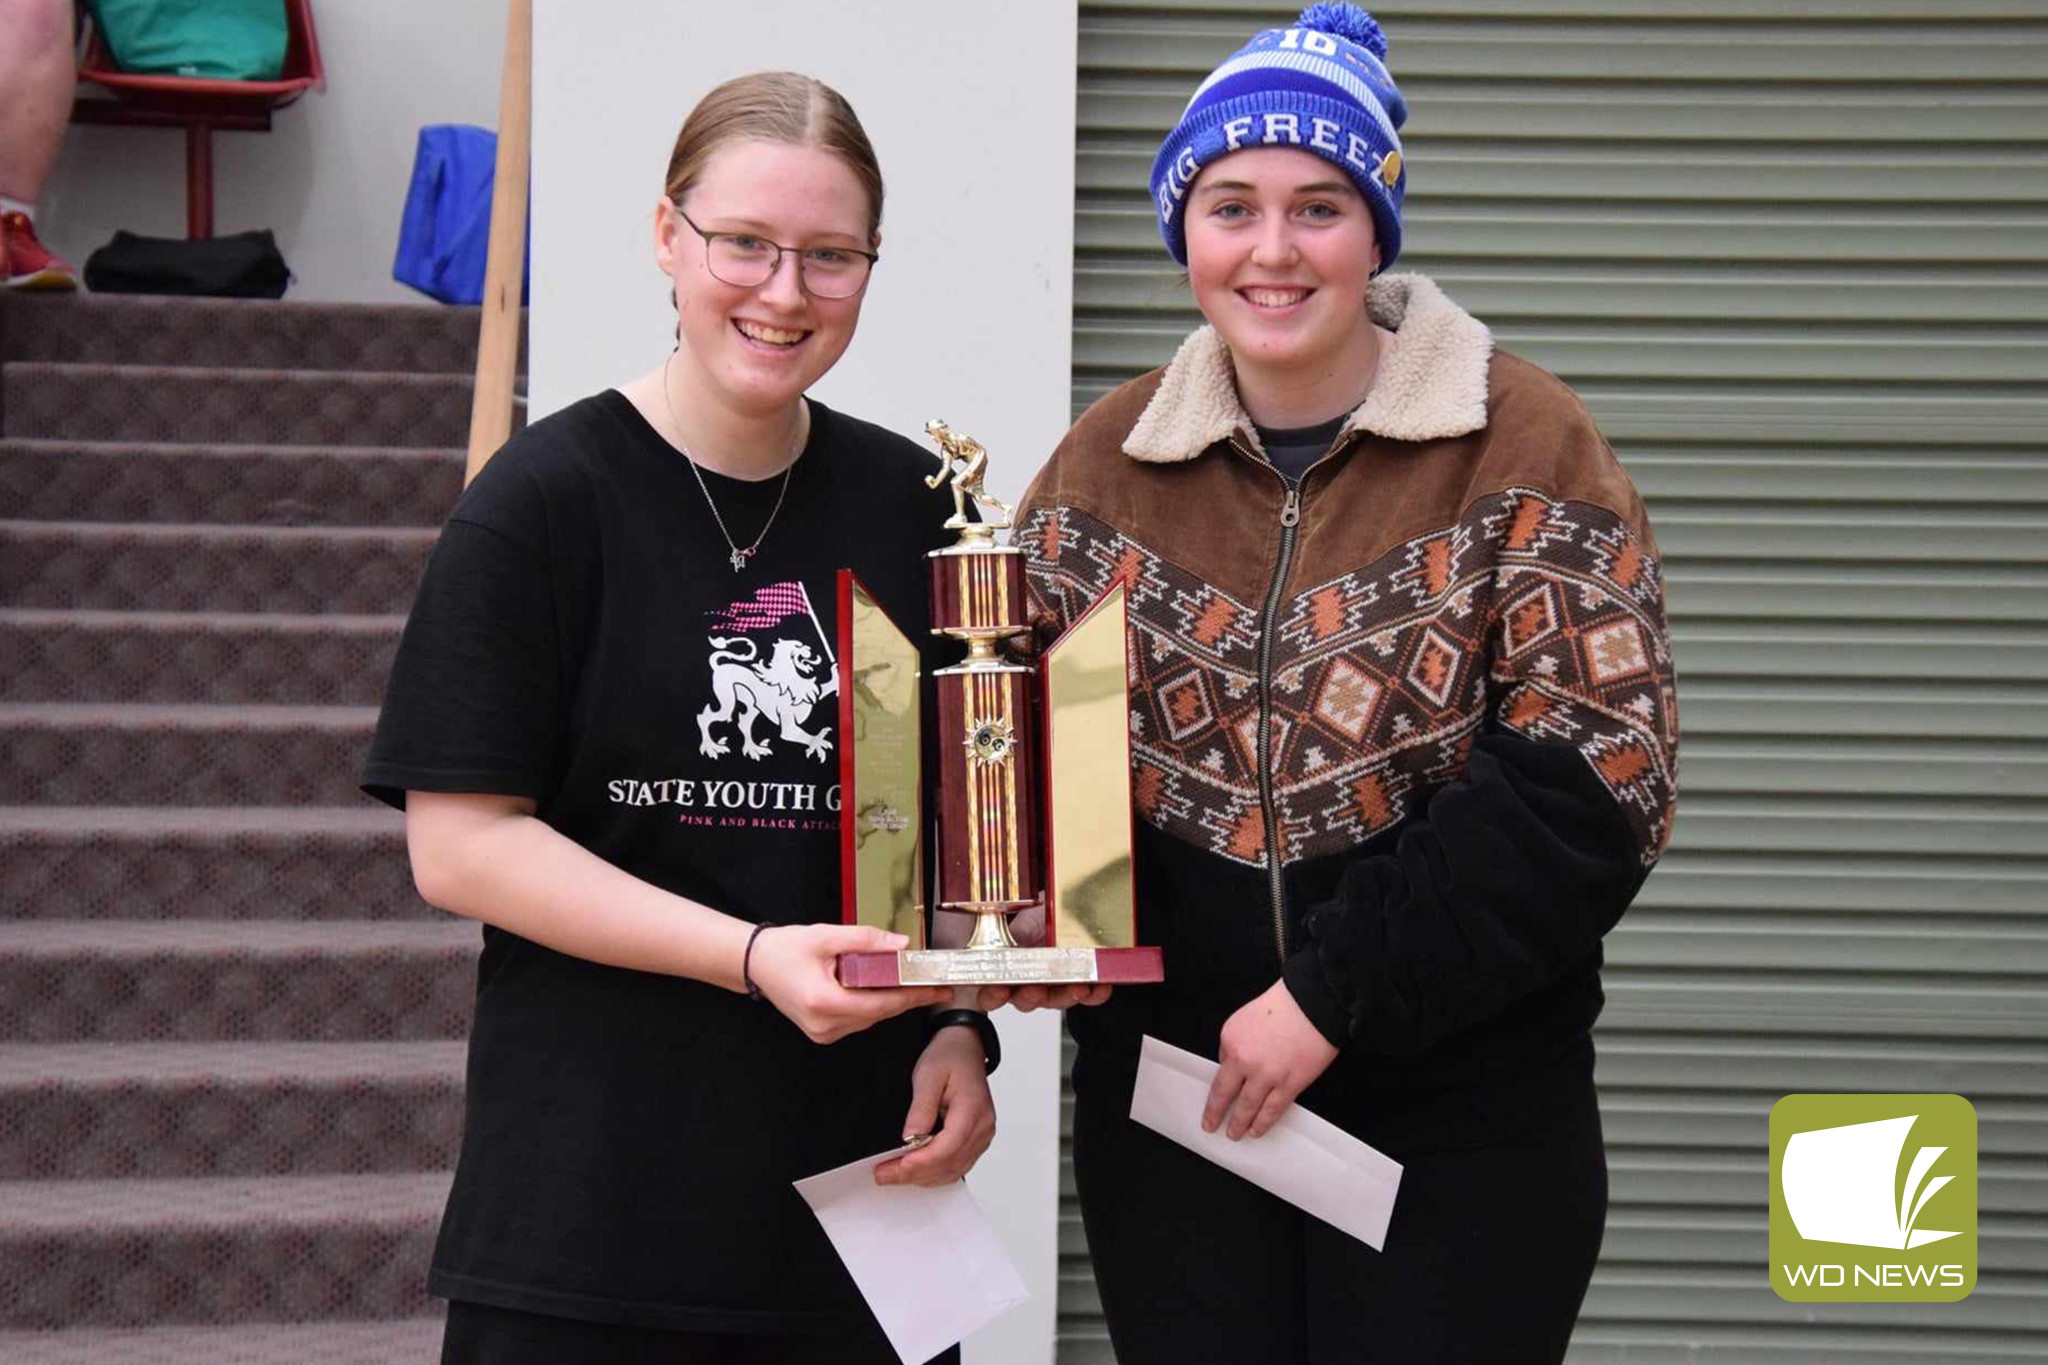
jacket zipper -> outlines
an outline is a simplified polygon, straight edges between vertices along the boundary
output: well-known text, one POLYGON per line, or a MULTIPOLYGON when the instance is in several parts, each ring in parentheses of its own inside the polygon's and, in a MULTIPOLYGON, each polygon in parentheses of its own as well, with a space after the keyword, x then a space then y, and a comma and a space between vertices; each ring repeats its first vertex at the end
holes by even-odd
MULTIPOLYGON (((1259 794, 1264 830, 1271 915, 1276 949, 1283 965, 1287 956, 1282 860, 1280 856, 1277 806, 1271 769, 1272 683, 1273 631, 1297 536, 1301 504, 1299 483, 1289 483, 1273 469, 1287 487, 1280 517, 1281 543, 1276 566, 1267 591, 1261 617, 1258 659, 1258 730, 1255 752, 1259 794)), ((1232 447, 1257 464, 1272 468, 1233 438, 1232 447)))
POLYGON ((1347 443, 1341 440, 1290 483, 1275 469, 1233 437, 1229 443, 1237 452, 1274 473, 1285 485, 1285 498, 1280 517, 1281 539, 1279 555, 1266 595, 1261 620, 1258 669, 1259 727, 1256 751, 1260 800, 1264 825, 1271 916, 1277 953, 1283 966, 1288 958, 1283 867, 1271 753, 1273 658, 1272 637, 1297 538, 1302 506, 1301 489, 1314 468, 1337 453, 1347 443))

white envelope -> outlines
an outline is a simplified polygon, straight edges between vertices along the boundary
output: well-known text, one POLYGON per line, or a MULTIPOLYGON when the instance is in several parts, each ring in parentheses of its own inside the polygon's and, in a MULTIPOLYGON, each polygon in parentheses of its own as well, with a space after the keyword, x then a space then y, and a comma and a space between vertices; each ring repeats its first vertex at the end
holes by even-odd
POLYGON ((1264 1136, 1231 1141, 1221 1127, 1213 1133, 1203 1131, 1200 1120, 1218 1064, 1147 1035, 1143 1041, 1130 1118, 1379 1250, 1383 1250, 1403 1166, 1298 1104, 1290 1105, 1264 1136))
POLYGON ((936 1188, 876 1185, 872 1174, 878 1165, 912 1149, 907 1145, 795 1182, 905 1365, 920 1365, 1029 1297, 1020 1274, 996 1238, 993 1227, 963 1181, 936 1188))

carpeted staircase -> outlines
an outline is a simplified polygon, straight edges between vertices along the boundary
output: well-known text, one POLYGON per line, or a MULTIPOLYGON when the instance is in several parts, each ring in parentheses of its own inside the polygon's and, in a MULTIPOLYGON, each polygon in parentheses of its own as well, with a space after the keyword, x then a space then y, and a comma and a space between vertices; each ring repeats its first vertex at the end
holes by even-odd
POLYGON ((0 298, 0 1361, 13 1365, 221 1362, 363 1365, 433 1360, 439 1327, 423 1274, 460 1129, 463 1048, 477 931, 424 907, 410 887, 400 818, 360 797, 354 782, 410 595, 439 524, 459 491, 477 320, 470 310, 69 296, 0 298))

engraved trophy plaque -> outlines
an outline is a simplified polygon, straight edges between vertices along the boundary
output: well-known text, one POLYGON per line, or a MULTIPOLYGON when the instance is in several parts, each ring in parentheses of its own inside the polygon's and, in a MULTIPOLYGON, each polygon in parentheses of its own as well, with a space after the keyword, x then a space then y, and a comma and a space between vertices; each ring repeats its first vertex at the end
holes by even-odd
POLYGON ((913 645, 863 593, 849 571, 841 572, 841 825, 845 920, 905 932, 913 946, 905 951, 841 955, 838 976, 848 986, 1161 981, 1161 950, 1137 944, 1133 893, 1126 615, 1123 586, 1117 583, 1033 664, 1003 653, 1002 645, 1028 635, 1021 551, 996 544, 995 533, 1010 526, 1011 509, 985 491, 986 450, 936 420, 926 427, 941 448, 941 469, 927 483, 951 479, 958 541, 930 554, 932 631, 965 643, 967 658, 934 674, 937 719, 936 914, 974 919, 962 948, 934 948, 921 902, 924 826, 917 781, 921 759, 913 645), (1043 907, 1032 932, 1020 943, 1011 917, 1043 907), (907 669, 914 682, 906 695, 899 684, 907 669))

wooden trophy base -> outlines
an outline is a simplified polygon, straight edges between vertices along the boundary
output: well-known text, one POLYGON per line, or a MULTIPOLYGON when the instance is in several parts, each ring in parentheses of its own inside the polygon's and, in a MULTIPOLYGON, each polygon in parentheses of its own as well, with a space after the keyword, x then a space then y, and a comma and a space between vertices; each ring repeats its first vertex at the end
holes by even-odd
POLYGON ((842 953, 836 961, 839 982, 850 989, 923 985, 1046 984, 1092 983, 1139 984, 1163 981, 1163 954, 1159 946, 1115 947, 1015 947, 842 953))

